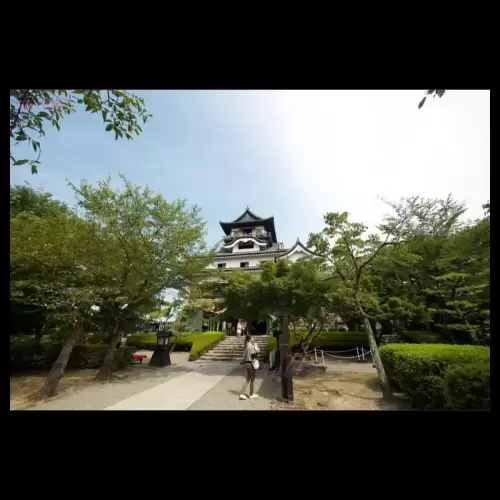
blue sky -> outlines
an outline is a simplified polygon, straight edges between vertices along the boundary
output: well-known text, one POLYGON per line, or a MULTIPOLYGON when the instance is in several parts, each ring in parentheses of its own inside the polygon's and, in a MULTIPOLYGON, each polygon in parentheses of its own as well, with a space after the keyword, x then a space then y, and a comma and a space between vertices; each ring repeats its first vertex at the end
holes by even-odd
POLYGON ((77 183, 83 178, 93 182, 122 171, 134 183, 149 186, 167 199, 184 198, 191 204, 199 205, 207 222, 208 242, 213 245, 222 236, 218 220, 233 220, 248 206, 261 217, 274 215, 278 239, 290 247, 298 236, 305 242, 310 231, 321 230, 324 212, 348 210, 354 218, 373 227, 387 210, 380 198, 396 199, 414 194, 432 197, 445 197, 450 192, 469 206, 468 218, 481 217, 481 204, 490 198, 489 155, 489 91, 448 91, 442 99, 430 99, 419 112, 417 105, 423 94, 422 90, 407 91, 139 91, 153 117, 143 128, 143 133, 132 141, 114 139, 114 134, 105 132, 100 117, 81 111, 64 119, 60 132, 50 128, 42 141, 42 157, 38 175, 32 175, 26 166, 11 167, 11 184, 21 184, 27 180, 35 188, 40 188, 71 204, 75 200, 65 179, 77 183))

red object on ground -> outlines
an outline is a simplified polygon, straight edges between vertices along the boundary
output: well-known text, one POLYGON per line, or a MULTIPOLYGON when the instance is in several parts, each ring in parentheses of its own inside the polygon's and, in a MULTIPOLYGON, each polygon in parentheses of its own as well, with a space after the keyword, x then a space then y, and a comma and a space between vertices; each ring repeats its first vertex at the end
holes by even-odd
POLYGON ((101 342, 100 340, 96 339, 89 339, 88 342, 90 344, 100 344, 101 342))
POLYGON ((139 360, 141 364, 144 358, 145 359, 148 357, 144 354, 132 354, 132 358, 135 360, 139 360))

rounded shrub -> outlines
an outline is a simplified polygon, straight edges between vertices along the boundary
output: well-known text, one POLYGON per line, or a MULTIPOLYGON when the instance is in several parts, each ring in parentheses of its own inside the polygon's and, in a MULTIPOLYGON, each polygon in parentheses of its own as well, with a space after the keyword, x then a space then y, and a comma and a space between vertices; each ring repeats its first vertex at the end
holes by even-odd
POLYGON ((422 344, 389 344, 380 348, 380 354, 389 379, 394 387, 407 395, 410 399, 414 408, 427 409, 484 409, 489 408, 489 378, 490 352, 489 347, 466 345, 422 344))

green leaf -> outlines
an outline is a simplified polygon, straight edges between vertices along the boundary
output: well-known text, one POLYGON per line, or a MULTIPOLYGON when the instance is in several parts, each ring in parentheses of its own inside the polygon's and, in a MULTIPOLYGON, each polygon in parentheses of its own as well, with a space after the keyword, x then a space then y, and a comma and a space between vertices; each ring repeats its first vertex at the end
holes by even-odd
POLYGON ((111 131, 113 127, 113 123, 112 125, 111 123, 107 125, 105 130, 107 131, 111 131))
POLYGON ((107 110, 103 110, 102 113, 102 117, 104 122, 106 122, 106 120, 108 112, 107 110))
POLYGON ((23 141, 27 140, 27 137, 24 135, 18 135, 16 138, 17 141, 23 141))
POLYGON ((13 165, 20 165, 28 163, 29 160, 27 159, 22 159, 24 160, 19 160, 15 161, 13 165))
POLYGON ((36 165, 32 163, 31 166, 31 172, 32 174, 36 174, 38 173, 37 168, 37 166, 36 165))

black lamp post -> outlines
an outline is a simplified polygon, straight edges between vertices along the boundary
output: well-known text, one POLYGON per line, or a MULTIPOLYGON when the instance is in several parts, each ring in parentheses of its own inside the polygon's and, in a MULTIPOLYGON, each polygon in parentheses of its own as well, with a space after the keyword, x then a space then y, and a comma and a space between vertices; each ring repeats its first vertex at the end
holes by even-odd
POLYGON ((157 366, 162 367, 171 365, 170 354, 170 339, 173 335, 171 331, 166 331, 157 333, 157 344, 152 357, 150 361, 148 366, 157 366))
POLYGON ((288 316, 283 316, 282 321, 282 334, 279 340, 281 364, 281 375, 282 397, 283 401, 290 402, 294 401, 293 388, 292 363, 292 354, 289 336, 289 331, 288 316))

